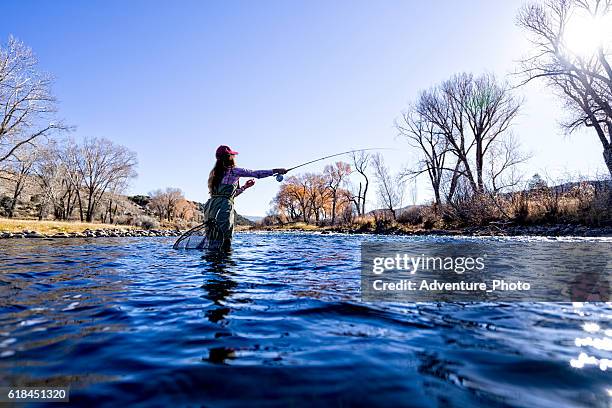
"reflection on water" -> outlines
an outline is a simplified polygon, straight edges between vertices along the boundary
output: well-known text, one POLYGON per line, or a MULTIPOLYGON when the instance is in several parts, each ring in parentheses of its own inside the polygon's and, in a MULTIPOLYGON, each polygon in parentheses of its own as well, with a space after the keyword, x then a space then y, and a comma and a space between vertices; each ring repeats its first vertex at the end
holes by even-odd
POLYGON ((203 296, 213 302, 215 305, 206 311, 206 317, 213 323, 222 323, 226 316, 230 312, 230 308, 225 305, 225 301, 233 292, 238 285, 236 281, 232 280, 232 273, 230 268, 236 267, 236 263, 231 259, 231 254, 213 252, 205 254, 202 258, 205 262, 203 265, 205 269, 205 281, 201 288, 205 290, 203 296))
MULTIPOLYGON (((202 257, 206 272, 203 272, 206 276, 202 289, 204 289, 204 297, 212 301, 214 305, 207 310, 205 314, 206 318, 212 323, 217 324, 222 327, 226 325, 226 318, 231 310, 226 304, 227 299, 232 295, 233 291, 238 285, 236 281, 232 279, 232 273, 231 268, 238 266, 233 260, 230 253, 206 252, 202 257)), ((208 356, 205 360, 211 363, 220 364, 224 364, 227 359, 236 358, 235 349, 226 347, 213 347, 208 350, 208 356)), ((218 337, 230 336, 231 333, 220 332, 215 334, 218 337)))
POLYGON ((122 406, 131 403, 188 406, 273 402, 280 406, 307 406, 323 402, 329 405, 495 406, 553 407, 564 406, 609 406, 612 387, 609 374, 612 367, 612 308, 610 304, 499 303, 421 304, 364 303, 360 301, 359 244, 364 238, 385 241, 408 239, 435 242, 443 238, 369 237, 353 235, 272 234, 237 234, 232 253, 224 256, 171 250, 171 239, 124 239, 8 240, 0 242, 0 385, 70 385, 72 404, 122 406))

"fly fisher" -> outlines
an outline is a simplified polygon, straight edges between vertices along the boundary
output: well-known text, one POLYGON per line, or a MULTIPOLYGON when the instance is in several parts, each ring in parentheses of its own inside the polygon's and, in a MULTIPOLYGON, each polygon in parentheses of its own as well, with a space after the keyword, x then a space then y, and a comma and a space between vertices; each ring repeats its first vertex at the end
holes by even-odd
POLYGON ((382 150, 386 148, 375 148, 352 150, 329 155, 297 165, 288 169, 284 168, 276 168, 268 170, 252 170, 236 167, 235 162, 235 156, 239 153, 223 144, 216 149, 216 162, 208 177, 208 186, 210 197, 203 207, 204 223, 184 233, 174 244, 174 249, 205 249, 226 251, 230 248, 233 233, 235 213, 233 199, 255 184, 254 178, 262 178, 275 176, 277 181, 283 181, 283 175, 292 170, 331 158, 356 152, 375 150, 382 150), (250 178, 242 187, 239 182, 240 178, 250 178))
POLYGON ((255 184, 254 177, 258 179, 273 176, 284 175, 288 171, 283 168, 276 168, 268 170, 253 170, 237 167, 235 163, 235 156, 239 153, 224 145, 220 145, 215 152, 216 162, 209 175, 208 181, 209 199, 202 208, 204 223, 183 234, 174 245, 174 249, 204 249, 226 251, 230 249, 233 234, 235 213, 233 199, 255 184), (244 185, 240 186, 240 178, 250 178, 244 185))

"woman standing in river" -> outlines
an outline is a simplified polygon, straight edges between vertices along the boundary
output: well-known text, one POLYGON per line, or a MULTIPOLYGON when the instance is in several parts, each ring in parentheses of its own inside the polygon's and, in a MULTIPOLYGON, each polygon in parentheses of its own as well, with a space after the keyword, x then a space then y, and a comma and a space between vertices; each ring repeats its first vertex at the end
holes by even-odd
POLYGON ((252 170, 236 167, 235 162, 235 155, 239 154, 228 146, 221 145, 216 150, 216 162, 208 177, 209 200, 203 205, 204 221, 202 226, 197 227, 184 235, 175 243, 175 248, 190 248, 219 250, 226 251, 230 249, 234 226, 234 198, 256 183, 252 178, 241 187, 238 180, 243 177, 263 178, 278 174, 284 174, 288 171, 282 167, 269 170, 252 170))

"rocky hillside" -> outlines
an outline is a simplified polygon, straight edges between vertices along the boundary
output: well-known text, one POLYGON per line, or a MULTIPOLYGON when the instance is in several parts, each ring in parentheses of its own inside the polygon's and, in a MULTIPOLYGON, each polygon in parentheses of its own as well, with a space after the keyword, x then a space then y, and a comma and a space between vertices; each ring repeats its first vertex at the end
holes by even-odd
MULTIPOLYGON (((101 214, 93 221, 100 222, 109 222, 108 218, 103 220, 103 214, 110 203, 117 210, 112 223, 120 225, 133 225, 149 229, 164 228, 177 228, 184 229, 196 224, 201 216, 190 222, 175 222, 159 221, 151 208, 147 205, 150 200, 148 196, 144 195, 129 196, 125 195, 105 195, 105 199, 101 200, 98 210, 101 214)), ((39 193, 35 183, 27 182, 15 206, 13 219, 37 219, 41 213, 41 206, 44 200, 39 193)), ((14 187, 12 182, 4 178, 0 178, 0 217, 7 217, 12 201, 14 187)), ((236 224, 240 226, 251 226, 255 223, 237 213, 236 224)), ((53 209, 45 209, 43 213, 43 219, 48 220, 53 219, 53 209)), ((74 221, 79 220, 79 211, 76 207, 70 219, 74 221)), ((203 208, 203 203, 193 202, 198 209, 203 208)))

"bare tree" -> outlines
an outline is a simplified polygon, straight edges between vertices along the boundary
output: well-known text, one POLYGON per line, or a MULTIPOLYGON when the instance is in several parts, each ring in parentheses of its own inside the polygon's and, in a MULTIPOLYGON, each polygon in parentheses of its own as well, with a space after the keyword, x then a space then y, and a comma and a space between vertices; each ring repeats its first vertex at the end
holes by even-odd
POLYGON ((108 220, 108 223, 113 224, 116 216, 119 210, 119 206, 120 194, 127 189, 128 185, 128 178, 119 178, 110 183, 107 190, 103 196, 106 200, 106 209, 100 215, 101 221, 105 224, 108 220))
POLYGON ((165 201, 163 197, 164 193, 162 189, 157 190, 149 193, 150 200, 147 205, 153 212, 157 214, 160 222, 164 220, 165 214, 165 201))
POLYGON ((68 218, 64 206, 60 206, 65 195, 62 191, 64 186, 63 182, 64 166, 61 157, 59 148, 55 142, 51 141, 49 143, 37 146, 39 157, 33 170, 34 177, 41 193, 41 199, 38 208, 38 217, 40 221, 43 218, 47 210, 49 203, 53 204, 55 218, 64 220, 68 218))
MULTIPOLYGON (((82 150, 80 144, 73 140, 69 140, 67 144, 63 148, 59 149, 58 153, 61 161, 63 185, 67 194, 74 193, 75 205, 78 204, 80 222, 85 221, 86 204, 84 204, 84 195, 82 189, 84 182, 84 168, 82 150)), ((67 212, 69 216, 71 211, 67 212)))
POLYGON ((13 184, 11 203, 8 209, 8 217, 13 218, 16 206, 19 199, 30 178, 34 166, 38 156, 36 149, 31 146, 25 146, 25 147, 14 153, 11 158, 5 161, 5 169, 4 173, 9 176, 2 176, 11 181, 13 184))
POLYGON ((314 173, 298 174, 287 178, 272 202, 274 209, 267 221, 274 219, 280 222, 301 220, 305 223, 337 222, 339 215, 343 220, 352 219, 353 210, 351 203, 354 197, 347 189, 342 187, 342 180, 346 180, 350 171, 350 166, 346 163, 339 162, 332 166, 328 166, 323 173, 314 173))
POLYGON ((483 194, 486 186, 486 158, 509 130, 512 122, 518 113, 522 101, 514 97, 507 84, 499 84, 493 75, 486 74, 476 78, 471 74, 464 73, 455 76, 441 85, 421 94, 416 105, 417 118, 433 125, 432 131, 445 137, 445 151, 450 151, 456 158, 455 163, 449 167, 445 163, 441 168, 452 172, 450 194, 455 194, 459 176, 464 177, 471 188, 473 194, 483 194))
POLYGON ((184 194, 180 189, 176 188, 167 188, 164 195, 166 212, 167 217, 167 221, 172 221, 176 214, 177 206, 184 198, 184 194))
MULTIPOLYGON (((136 154, 123 146, 115 144, 109 140, 101 138, 87 138, 79 148, 76 158, 76 166, 86 200, 85 220, 90 223, 93 219, 95 211, 103 195, 108 191, 109 187, 118 185, 136 176, 135 168, 137 163, 136 154)), ((82 209, 85 200, 80 200, 82 209)))
POLYGON ((401 180, 401 177, 393 177, 390 173, 381 154, 377 153, 372 156, 372 163, 374 170, 378 189, 377 189, 379 201, 384 208, 389 211, 395 221, 397 215, 396 212, 401 205, 403 197, 403 192, 404 184, 401 180))
POLYGON ((172 221, 176 214, 178 204, 182 201, 184 201, 184 196, 182 191, 177 188, 168 187, 164 190, 160 189, 150 193, 151 200, 149 204, 159 216, 161 222, 165 217, 167 221, 172 221))
POLYGON ((365 215, 366 201, 369 184, 369 180, 367 170, 369 164, 371 160, 371 155, 365 151, 360 151, 351 153, 352 162, 352 166, 356 172, 360 175, 363 181, 359 180, 359 187, 354 199, 358 215, 365 215))
POLYGON ((11 36, 5 46, 0 46, 0 162, 7 160, 22 147, 32 143, 35 139, 48 134, 55 129, 66 129, 62 124, 54 123, 51 119, 56 110, 56 101, 51 92, 52 77, 38 69, 38 62, 32 50, 16 39, 11 36))
POLYGON ((346 182, 348 177, 351 173, 351 168, 349 164, 342 162, 336 162, 335 164, 325 166, 324 173, 327 180, 327 188, 331 193, 332 206, 331 211, 331 224, 334 225, 336 220, 336 211, 339 199, 340 199, 340 189, 346 182))
MULTIPOLYGON (((519 111, 522 101, 512 95, 507 85, 498 83, 494 75, 486 74, 476 78, 469 76, 462 76, 457 80, 467 82, 468 98, 463 99, 464 104, 463 110, 473 137, 475 162, 478 191, 483 193, 485 185, 484 173, 485 157, 490 149, 494 147, 496 140, 507 132, 519 111)), ((453 90, 452 86, 449 91, 453 90)))
POLYGON ((326 218, 326 205, 331 194, 327 187, 327 183, 323 174, 307 173, 305 176, 306 185, 307 201, 316 224, 319 224, 321 220, 326 218))
POLYGON ((433 123, 422 116, 416 109, 416 107, 411 107, 407 112, 402 115, 402 121, 395 124, 399 134, 407 139, 410 146, 418 150, 421 157, 421 159, 417 164, 416 168, 407 169, 404 175, 412 179, 414 179, 423 173, 427 173, 434 195, 434 202, 437 209, 442 203, 441 193, 443 177, 447 163, 447 159, 450 155, 448 141, 440 129, 433 123))
POLYGON ((299 181, 298 177, 293 176, 288 178, 286 182, 282 184, 280 190, 272 201, 276 212, 279 216, 286 215, 288 221, 298 221, 301 217, 304 221, 303 215, 306 210, 305 195, 305 190, 299 181))
POLYGON ((567 118, 562 125, 569 134, 580 127, 593 128, 603 148, 603 156, 610 175, 612 175, 612 68, 610 64, 610 55, 612 48, 609 37, 594 30, 590 37, 577 47, 572 45, 572 31, 583 30, 589 27, 604 27, 610 23, 605 21, 612 14, 612 0, 548 0, 544 4, 538 3, 528 4, 522 8, 517 18, 518 24, 528 32, 533 46, 532 54, 522 61, 520 73, 525 79, 523 84, 535 79, 543 79, 563 100, 566 108, 567 118), (580 27, 580 18, 584 21, 580 27))
POLYGON ((285 192, 289 199, 296 203, 295 207, 299 209, 303 223, 308 223, 310 220, 312 209, 310 202, 310 196, 309 192, 310 188, 310 179, 307 174, 299 174, 301 175, 289 177, 287 180, 287 191, 280 190, 281 192, 285 192))
MULTIPOLYGON (((416 110, 422 119, 433 124, 446 140, 448 150, 452 152, 456 158, 456 164, 453 170, 444 166, 443 170, 449 170, 453 172, 451 183, 457 186, 459 177, 465 177, 469 182, 473 190, 477 190, 468 156, 471 148, 468 143, 467 127, 463 113, 461 108, 467 92, 463 87, 464 83, 458 83, 456 92, 449 92, 450 84, 447 80, 444 84, 432 88, 421 93, 416 104, 416 110)), ((450 188, 448 194, 452 196, 456 188, 450 188)))
POLYGON ((493 194, 497 194, 501 192, 508 191, 522 184, 523 180, 522 174, 517 171, 517 166, 529 159, 530 156, 522 153, 518 141, 511 133, 502 138, 488 150, 488 158, 487 156, 488 170, 487 179, 489 183, 487 190, 493 194))

